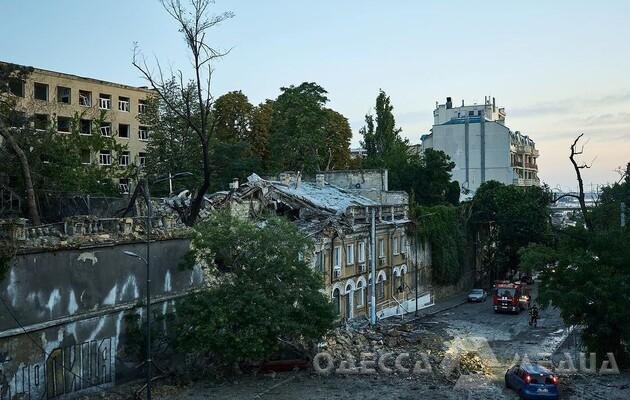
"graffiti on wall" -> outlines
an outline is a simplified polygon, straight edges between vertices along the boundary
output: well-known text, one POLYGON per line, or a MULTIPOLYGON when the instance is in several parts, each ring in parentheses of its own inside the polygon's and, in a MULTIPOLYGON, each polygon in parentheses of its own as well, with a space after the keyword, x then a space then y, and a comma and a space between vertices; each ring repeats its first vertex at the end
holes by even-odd
POLYGON ((22 365, 8 377, 0 363, 0 400, 7 400, 22 399, 26 400, 46 398, 51 399, 97 386, 112 385, 115 379, 115 354, 116 342, 115 337, 89 341, 77 344, 56 348, 44 357, 41 363, 22 365))

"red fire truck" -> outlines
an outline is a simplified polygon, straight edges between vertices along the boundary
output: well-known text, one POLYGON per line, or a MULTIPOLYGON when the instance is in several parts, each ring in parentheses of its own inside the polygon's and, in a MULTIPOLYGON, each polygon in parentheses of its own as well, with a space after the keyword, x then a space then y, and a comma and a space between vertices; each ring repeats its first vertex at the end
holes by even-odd
POLYGON ((493 290, 493 308, 495 313, 502 312, 520 313, 526 306, 521 300, 523 293, 523 289, 521 285, 516 283, 512 283, 508 281, 496 281, 493 290))

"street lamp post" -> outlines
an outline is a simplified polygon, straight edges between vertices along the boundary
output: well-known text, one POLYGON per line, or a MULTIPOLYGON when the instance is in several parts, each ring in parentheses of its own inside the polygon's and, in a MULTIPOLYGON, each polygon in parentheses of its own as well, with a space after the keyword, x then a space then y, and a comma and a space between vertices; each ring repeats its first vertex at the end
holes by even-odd
POLYGON ((125 255, 136 258, 144 262, 146 269, 146 361, 145 359, 146 367, 147 400, 151 400, 151 385, 152 373, 151 369, 152 365, 151 350, 151 341, 150 322, 151 318, 150 299, 150 274, 149 251, 149 240, 147 240, 147 259, 131 251, 122 251, 125 255))
MULTIPOLYGON (((151 353, 151 306, 150 308, 151 298, 150 259, 150 252, 152 208, 150 198, 150 191, 148 179, 144 179, 142 183, 142 190, 147 208, 146 217, 146 258, 130 251, 122 251, 125 255, 139 259, 145 263, 146 267, 146 362, 146 372, 147 400, 151 400, 152 361, 151 353)), ((155 179, 151 182, 152 184, 168 180, 169 182, 169 189, 172 193, 172 180, 179 177, 193 175, 189 172, 181 172, 173 175, 169 174, 168 176, 155 179)))

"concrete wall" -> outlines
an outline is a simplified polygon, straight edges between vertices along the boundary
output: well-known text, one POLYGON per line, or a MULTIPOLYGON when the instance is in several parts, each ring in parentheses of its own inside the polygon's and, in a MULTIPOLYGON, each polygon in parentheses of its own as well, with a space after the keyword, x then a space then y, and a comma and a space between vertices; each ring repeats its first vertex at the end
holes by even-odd
POLYGON ((388 190, 388 170, 350 170, 348 171, 327 171, 322 173, 325 175, 325 181, 336 186, 346 189, 357 189, 388 190))
MULTIPOLYGON (((145 264, 140 260, 124 255, 121 251, 132 251, 144 257, 146 246, 143 242, 110 246, 17 255, 14 259, 9 270, 0 283, 0 295, 5 304, 0 305, 0 399, 33 398, 51 398, 94 389, 95 386, 108 387, 138 372, 125 354, 126 329, 124 316, 129 313, 136 313, 143 317, 143 309, 137 305, 145 296, 145 264)), ((178 264, 190 245, 185 239, 154 242, 151 246, 151 286, 153 303, 157 312, 163 313, 173 306, 174 301, 202 283, 202 273, 198 270, 178 270, 178 264)))
POLYGON ((437 125, 433 127, 433 133, 431 138, 423 143, 427 147, 443 151, 457 164, 453 172, 453 179, 458 181, 462 187, 466 187, 473 192, 485 181, 494 180, 507 184, 513 184, 513 171, 510 158, 510 133, 508 128, 496 122, 485 122, 485 124, 479 123, 468 123, 468 149, 466 149, 466 123, 456 124, 437 125), (466 160, 468 156, 468 177, 466 173, 466 160), (484 145, 482 147, 482 129, 484 145))

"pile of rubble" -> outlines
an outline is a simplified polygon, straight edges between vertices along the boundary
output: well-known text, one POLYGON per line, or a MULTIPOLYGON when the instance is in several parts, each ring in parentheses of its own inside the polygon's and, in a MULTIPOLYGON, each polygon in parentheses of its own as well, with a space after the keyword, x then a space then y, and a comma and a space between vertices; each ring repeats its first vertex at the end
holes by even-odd
POLYGON ((493 373, 487 361, 480 356, 477 352, 465 352, 459 360, 459 373, 467 375, 474 374, 479 374, 489 376, 491 376, 493 373))
POLYGON ((366 324, 337 328, 326 337, 320 349, 332 355, 334 359, 340 359, 350 354, 357 357, 362 353, 383 353, 388 352, 399 353, 422 353, 427 354, 432 365, 438 365, 445 353, 445 341, 449 338, 444 330, 434 325, 429 328, 420 322, 413 321, 405 323, 382 323, 373 327, 366 324))
MULTIPOLYGON (((444 326, 428 321, 414 320, 404 323, 393 323, 388 321, 373 327, 366 324, 362 324, 337 328, 326 337, 324 343, 320 346, 320 350, 329 353, 335 361, 348 359, 349 354, 357 361, 363 353, 373 353, 377 354, 392 353, 396 355, 407 353, 413 358, 418 359, 417 355, 424 354, 434 372, 447 372, 442 370, 445 357, 453 357, 451 346, 453 338, 446 331, 444 326)), ((465 351, 456 355, 457 364, 443 376, 448 382, 453 382, 461 375, 477 375, 492 376, 493 372, 489 360, 484 359, 479 353, 472 351, 465 351)))

